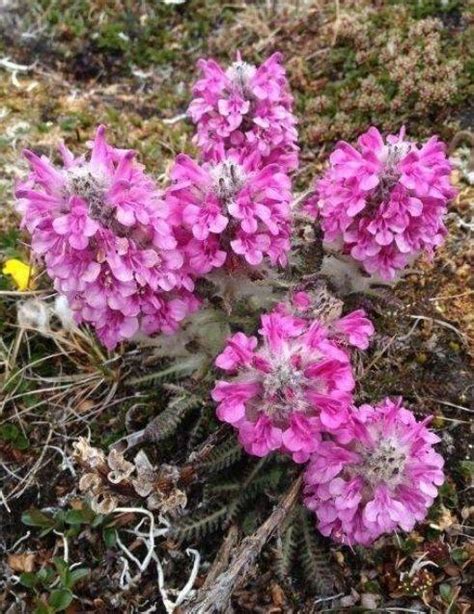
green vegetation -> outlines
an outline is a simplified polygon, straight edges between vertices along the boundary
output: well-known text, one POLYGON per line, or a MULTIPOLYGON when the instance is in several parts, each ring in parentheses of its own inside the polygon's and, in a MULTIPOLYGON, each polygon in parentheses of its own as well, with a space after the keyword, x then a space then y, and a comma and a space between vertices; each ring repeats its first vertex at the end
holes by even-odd
MULTIPOLYGON (((140 159, 162 184, 176 152, 193 152, 191 125, 180 117, 188 106, 197 58, 212 55, 228 63, 239 49, 247 61, 259 61, 277 49, 283 51, 300 120, 302 163, 296 179, 297 189, 309 186, 337 138, 352 140, 372 122, 385 131, 398 131, 403 123, 416 138, 437 131, 447 140, 468 123, 474 64, 469 53, 472 30, 468 2, 461 0, 351 0, 339 3, 329 0, 314 4, 278 2, 278 10, 269 9, 267 1, 229 2, 193 0, 174 6, 157 1, 42 0, 25 4, 0 26, 0 53, 18 63, 36 67, 15 75, 0 69, 0 267, 8 257, 28 262, 29 249, 13 209, 13 187, 27 169, 19 154, 25 146, 50 156, 62 138, 73 151, 82 150, 97 122, 105 122, 116 145, 138 148, 140 159)), ((242 538, 253 533, 269 515, 296 475, 295 465, 276 457, 260 460, 244 455, 232 432, 222 431, 207 393, 214 376, 209 360, 227 330, 221 322, 201 323, 207 349, 196 371, 196 348, 190 344, 184 357, 172 361, 161 348, 128 346, 108 356, 84 327, 82 336, 66 333, 55 319, 48 335, 18 328, 17 308, 29 295, 18 297, 10 279, 0 274, 0 489, 0 515, 8 569, 9 552, 30 552, 36 556, 32 571, 10 569, 7 589, 0 588, 0 610, 18 602, 36 614, 70 611, 145 611, 161 599, 155 558, 142 576, 129 558, 135 581, 118 588, 125 575, 119 537, 140 561, 147 555, 147 525, 140 527, 140 514, 97 514, 78 485, 82 469, 71 474, 72 444, 81 435, 106 454, 111 444, 148 428, 143 446, 154 468, 165 465, 170 472, 183 471, 179 484, 189 501, 169 514, 172 530, 154 543, 156 556, 162 560, 165 586, 180 587, 192 568, 185 548, 193 547, 203 556, 197 579, 201 584, 231 528, 242 538), (63 539, 68 540, 70 557, 65 556, 63 539)), ((467 397, 470 384, 466 332, 470 324, 466 269, 469 242, 467 209, 473 197, 472 186, 459 182, 460 196, 451 213, 447 243, 429 268, 421 263, 404 285, 378 298, 351 296, 356 305, 372 311, 378 333, 370 351, 357 362, 363 388, 357 401, 402 394, 423 414, 433 413, 449 476, 427 520, 408 535, 383 540, 374 550, 349 551, 315 535, 312 518, 298 505, 260 556, 258 572, 235 595, 233 605, 237 611, 312 611, 318 598, 340 592, 376 595, 380 609, 388 602, 407 609, 418 607, 422 598, 435 612, 466 613, 467 566, 474 553, 458 527, 465 525, 474 468, 469 460, 467 397), (416 570, 404 593, 400 582, 422 556, 438 564, 430 590, 419 592, 423 578, 416 570), (427 315, 413 329, 413 314, 427 315), (436 320, 446 320, 453 328, 440 327, 436 320)), ((257 324, 240 304, 234 305, 229 325, 251 333, 257 324)), ((145 501, 119 483, 112 492, 145 510, 145 501)), ((301 270, 311 277, 320 254, 301 254, 301 270)), ((36 283, 42 300, 51 301, 49 281, 41 271, 36 283)), ((359 600, 348 606, 351 611, 368 611, 359 600)), ((131 461, 136 449, 125 451, 131 461)))

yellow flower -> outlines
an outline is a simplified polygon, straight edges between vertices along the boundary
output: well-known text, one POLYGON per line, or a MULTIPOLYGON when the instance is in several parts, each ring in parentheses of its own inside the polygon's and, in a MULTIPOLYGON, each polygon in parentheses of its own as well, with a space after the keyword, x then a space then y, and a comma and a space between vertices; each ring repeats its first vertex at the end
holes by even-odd
POLYGON ((32 285, 31 281, 34 271, 33 267, 17 259, 8 259, 5 263, 1 272, 5 275, 10 275, 19 290, 22 291, 28 290, 32 285))

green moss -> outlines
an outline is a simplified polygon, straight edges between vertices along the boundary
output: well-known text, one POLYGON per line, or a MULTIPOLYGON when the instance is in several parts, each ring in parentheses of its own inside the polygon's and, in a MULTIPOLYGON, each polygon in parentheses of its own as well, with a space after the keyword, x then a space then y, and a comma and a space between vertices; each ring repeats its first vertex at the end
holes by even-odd
POLYGON ((312 145, 344 138, 351 140, 373 123, 384 131, 397 131, 404 123, 413 137, 424 137, 436 127, 445 138, 450 138, 457 129, 456 109, 464 105, 470 96, 473 66, 468 51, 470 33, 459 27, 452 31, 451 24, 462 18, 463 2, 450 2, 445 6, 437 2, 389 2, 374 10, 362 3, 347 14, 347 19, 341 27, 335 44, 325 49, 322 41, 318 40, 322 60, 315 72, 313 62, 305 65, 304 91, 298 94, 298 108, 306 111, 303 127, 303 138, 312 145), (307 98, 308 83, 317 78, 319 97, 324 100, 323 107, 312 110, 307 98))
MULTIPOLYGON (((217 0, 200 0, 180 6, 168 6, 158 2, 148 1, 142 2, 139 7, 130 0, 124 2, 124 10, 118 11, 116 6, 106 3, 59 0, 41 0, 40 4, 45 16, 48 37, 57 52, 64 58, 81 57, 88 48, 95 56, 94 61, 107 66, 112 56, 121 61, 118 70, 124 74, 129 74, 134 66, 145 67, 152 65, 166 65, 170 63, 179 63, 186 53, 199 47, 205 47, 208 36, 216 24, 216 15, 219 21, 226 19, 229 12, 220 10, 217 0)), ((31 21, 34 16, 31 10, 31 21)))
POLYGON ((466 8, 466 2, 462 0, 391 0, 391 4, 395 6, 402 5, 409 8, 411 15, 416 19, 423 19, 429 17, 434 17, 453 16, 459 13, 466 8))

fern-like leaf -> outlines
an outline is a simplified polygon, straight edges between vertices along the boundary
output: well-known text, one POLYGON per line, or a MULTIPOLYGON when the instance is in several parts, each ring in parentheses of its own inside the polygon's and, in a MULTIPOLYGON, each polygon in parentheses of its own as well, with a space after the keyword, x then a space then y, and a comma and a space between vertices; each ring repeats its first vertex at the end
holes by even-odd
POLYGON ((299 541, 298 558, 300 562, 304 573, 305 581, 315 590, 318 595, 325 596, 332 594, 335 587, 335 575, 326 548, 321 544, 316 532, 313 520, 305 509, 301 508, 299 516, 299 541))
POLYGON ((186 393, 181 396, 171 398, 166 408, 148 424, 145 430, 145 438, 150 441, 157 442, 173 434, 177 429, 182 421, 189 412, 200 405, 200 401, 196 396, 186 393))
POLYGON ((220 497, 228 497, 226 498, 234 497, 239 492, 241 488, 241 484, 236 481, 234 482, 226 482, 215 484, 211 484, 207 483, 204 487, 203 498, 204 501, 208 501, 213 498, 220 497))
POLYGON ((281 471, 277 468, 273 468, 265 472, 261 470, 266 467, 268 461, 268 457, 264 457, 255 464, 245 478, 238 481, 240 487, 235 497, 228 502, 228 507, 226 524, 232 523, 243 510, 251 508, 251 503, 261 494, 278 483, 281 477, 281 471))
POLYGON ((202 513, 184 519, 173 529, 173 533, 177 538, 189 540, 200 539, 220 529, 227 514, 227 506, 224 505, 213 511, 202 513))
POLYGON ((269 490, 275 489, 278 485, 283 475, 282 470, 278 467, 273 467, 268 470, 258 475, 246 485, 246 490, 256 495, 262 494, 269 490))
POLYGON ((200 463, 199 467, 207 472, 217 472, 234 464, 242 457, 242 448, 236 441, 234 436, 231 436, 214 449, 207 457, 205 460, 200 463))
POLYGON ((172 408, 176 411, 181 414, 185 413, 189 410, 199 406, 201 403, 200 399, 196 395, 190 394, 185 391, 179 395, 173 396, 168 403, 168 407, 172 408))
POLYGON ((176 381, 184 378, 192 374, 198 367, 198 362, 194 356, 186 360, 182 360, 173 363, 167 367, 158 371, 137 377, 130 378, 126 381, 127 385, 135 386, 163 381, 176 381))
POLYGON ((298 546, 298 528, 295 521, 295 516, 293 513, 290 521, 284 529, 280 538, 277 550, 276 567, 277 574, 281 581, 287 581, 291 574, 291 570, 295 560, 298 546))
POLYGON ((216 410, 210 406, 204 406, 201 411, 196 421, 195 425, 191 428, 188 444, 188 453, 196 449, 197 445, 204 440, 211 430, 211 426, 213 422, 213 418, 216 410))

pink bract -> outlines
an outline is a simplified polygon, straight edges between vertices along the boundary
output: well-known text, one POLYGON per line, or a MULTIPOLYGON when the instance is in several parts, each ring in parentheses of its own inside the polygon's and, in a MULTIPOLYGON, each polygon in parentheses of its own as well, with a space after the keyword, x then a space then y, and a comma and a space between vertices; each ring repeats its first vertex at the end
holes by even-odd
POLYGON ((400 399, 396 402, 386 399, 376 406, 363 405, 358 409, 353 410, 351 421, 344 430, 344 443, 327 440, 321 443, 311 458, 305 473, 305 505, 316 513, 319 529, 322 534, 349 545, 369 545, 382 534, 392 532, 399 528, 406 531, 412 530, 416 522, 423 520, 429 508, 437 495, 438 488, 444 481, 442 457, 434 451, 433 446, 440 439, 426 428, 427 419, 418 423, 410 411, 404 408, 400 399))
POLYGON ((260 341, 255 337, 249 337, 240 331, 230 338, 225 349, 216 359, 216 366, 229 373, 229 379, 217 381, 211 396, 218 403, 217 412, 219 419, 232 425, 238 430, 240 441, 248 453, 258 456, 264 456, 274 450, 278 450, 289 453, 296 462, 305 462, 320 444, 322 432, 336 432, 348 419, 354 384, 349 354, 334 340, 330 338, 328 330, 317 321, 311 321, 292 315, 280 308, 261 317, 260 341))
POLYGON ((123 340, 132 338, 137 333, 173 332, 185 316, 197 308, 198 302, 192 293, 193 281, 183 266, 184 259, 167 218, 169 211, 155 184, 144 172, 142 166, 135 161, 133 151, 117 149, 106 143, 104 126, 99 126, 89 156, 75 158, 64 145, 60 148, 63 159, 63 168, 57 168, 44 156, 40 157, 29 151, 24 151, 31 168, 28 178, 17 186, 18 208, 23 216, 22 225, 31 233, 33 254, 43 259, 57 291, 66 296, 78 322, 88 322, 94 326, 101 341, 110 349, 123 340))
MULTIPOLYGON (((324 325, 326 327, 329 338, 335 340, 341 346, 350 345, 361 350, 367 349, 369 345, 369 340, 373 335, 375 331, 373 324, 367 317, 366 313, 362 308, 354 311, 343 317, 338 317, 326 309, 324 325)), ((289 300, 278 304, 276 310, 283 314, 291 314, 303 318, 308 321, 314 319, 314 310, 318 308, 316 297, 305 291, 297 291, 290 295, 289 300)))
POLYGON ((194 98, 190 104, 188 112, 197 127, 196 143, 202 151, 205 160, 213 160, 221 158, 224 151, 229 152, 236 151, 245 155, 258 155, 262 165, 278 163, 281 169, 286 171, 293 170, 298 167, 298 155, 296 119, 292 112, 293 103, 284 69, 281 65, 281 53, 275 53, 257 68, 243 61, 239 58, 224 71, 215 60, 199 60, 198 65, 202 75, 193 88, 194 98))
POLYGON ((369 339, 374 333, 374 329, 373 325, 367 317, 364 310, 359 309, 335 321, 332 328, 335 333, 346 339, 349 344, 362 350, 368 349, 369 344, 369 339))
POLYGON ((182 252, 186 254, 190 269, 196 275, 201 276, 223 266, 230 269, 240 268, 244 265, 259 266, 266 256, 273 265, 285 265, 290 247, 290 217, 291 185, 288 176, 281 171, 279 166, 274 163, 259 169, 255 156, 241 158, 234 154, 224 158, 220 162, 199 164, 186 155, 180 153, 171 172, 173 183, 166 192, 166 199, 171 215, 170 219, 177 229, 177 235, 182 252))
POLYGON ((418 255, 423 252, 431 256, 434 249, 442 243, 446 234, 446 229, 443 221, 448 203, 457 194, 450 183, 451 164, 445 155, 445 145, 434 136, 421 146, 406 139, 403 128, 398 136, 390 135, 384 140, 376 128, 372 127, 358 139, 356 148, 345 142, 340 142, 330 157, 330 166, 322 178, 316 182, 315 195, 307 205, 308 213, 319 217, 325 241, 334 245, 360 262, 366 272, 380 276, 383 280, 391 280, 418 255))

